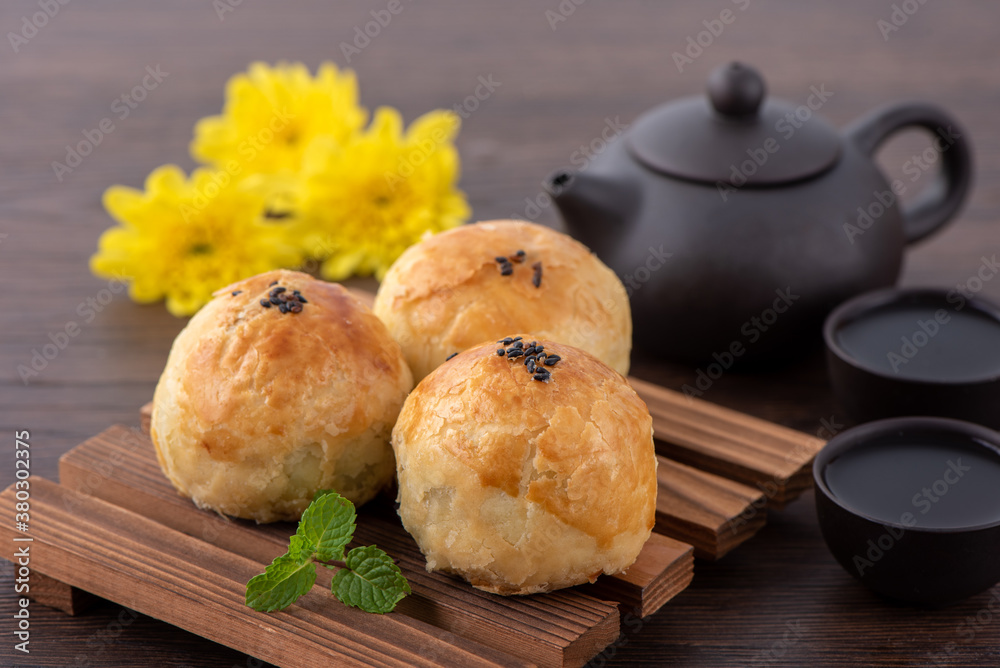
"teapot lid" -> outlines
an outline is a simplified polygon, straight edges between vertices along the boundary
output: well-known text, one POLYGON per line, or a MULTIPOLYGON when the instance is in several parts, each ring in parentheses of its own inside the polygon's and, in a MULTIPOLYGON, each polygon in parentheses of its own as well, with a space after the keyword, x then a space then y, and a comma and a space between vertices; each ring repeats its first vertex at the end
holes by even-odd
POLYGON ((824 100, 822 88, 809 97, 806 104, 798 106, 776 99, 765 99, 766 87, 762 77, 754 68, 733 61, 712 71, 707 83, 707 97, 689 97, 657 107, 642 115, 628 133, 627 145, 633 156, 648 167, 669 175, 691 180, 742 186, 770 186, 808 178, 830 168, 839 158, 841 138, 838 132, 814 112, 824 100))

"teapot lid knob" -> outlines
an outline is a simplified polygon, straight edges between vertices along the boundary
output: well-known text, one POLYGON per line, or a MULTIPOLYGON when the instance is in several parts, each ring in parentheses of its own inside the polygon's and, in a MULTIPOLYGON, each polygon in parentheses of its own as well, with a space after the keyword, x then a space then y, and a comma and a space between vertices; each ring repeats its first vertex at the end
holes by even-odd
POLYGON ((739 62, 734 61, 714 69, 707 80, 707 91, 713 107, 719 114, 730 118, 750 117, 755 116, 765 96, 766 86, 762 75, 754 68, 739 62))

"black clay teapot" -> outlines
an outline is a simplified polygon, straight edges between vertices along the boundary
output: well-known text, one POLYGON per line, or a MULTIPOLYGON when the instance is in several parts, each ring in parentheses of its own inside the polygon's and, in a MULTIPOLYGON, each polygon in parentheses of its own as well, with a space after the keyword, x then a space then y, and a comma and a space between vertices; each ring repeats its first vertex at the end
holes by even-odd
POLYGON ((631 296, 635 348, 643 353, 691 362, 709 362, 725 369, 739 358, 771 359, 820 339, 821 320, 837 304, 861 292, 894 284, 900 271, 904 246, 936 231, 957 213, 970 187, 972 167, 968 136, 952 117, 936 107, 916 102, 878 108, 839 132, 815 113, 834 94, 824 86, 813 86, 801 105, 765 98, 765 82, 755 69, 733 62, 716 69, 708 79, 707 96, 681 99, 646 112, 580 172, 556 171, 545 183, 570 233, 594 250, 621 278, 631 296), (890 183, 873 161, 873 153, 893 132, 912 127, 924 128, 933 138, 931 147, 902 167, 904 177, 890 183), (920 191, 916 199, 903 206, 900 196, 920 191))

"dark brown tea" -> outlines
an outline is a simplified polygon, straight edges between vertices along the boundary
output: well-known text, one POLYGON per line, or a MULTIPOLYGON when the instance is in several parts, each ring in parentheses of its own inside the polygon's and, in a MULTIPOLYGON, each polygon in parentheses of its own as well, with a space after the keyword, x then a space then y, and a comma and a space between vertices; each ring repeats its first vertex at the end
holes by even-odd
POLYGON ((1000 375, 1000 322, 986 314, 971 307, 962 310, 896 303, 872 311, 841 326, 837 332, 837 342, 851 356, 867 368, 907 379, 929 381, 967 381, 1000 375))
POLYGON ((855 512, 883 522, 928 529, 956 529, 1000 522, 1000 451, 967 435, 933 431, 914 434, 887 434, 868 444, 851 449, 833 460, 826 467, 823 475, 827 486, 840 502, 855 512))

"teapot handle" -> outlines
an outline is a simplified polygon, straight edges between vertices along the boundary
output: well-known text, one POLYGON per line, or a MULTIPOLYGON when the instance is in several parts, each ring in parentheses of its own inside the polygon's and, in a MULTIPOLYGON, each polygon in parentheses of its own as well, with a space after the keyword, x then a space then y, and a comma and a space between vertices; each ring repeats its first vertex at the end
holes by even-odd
POLYGON ((881 144, 893 134, 908 127, 918 127, 927 130, 934 138, 933 146, 941 158, 941 169, 935 183, 923 188, 918 198, 902 211, 904 230, 907 243, 915 242, 931 234, 946 223, 957 213, 967 196, 972 180, 972 166, 971 151, 966 132, 953 117, 937 107, 922 103, 903 103, 881 107, 858 119, 845 128, 845 135, 865 154, 871 157, 881 144))

